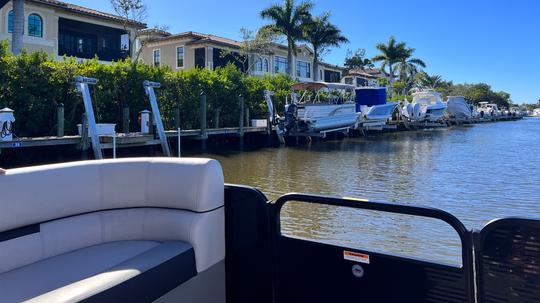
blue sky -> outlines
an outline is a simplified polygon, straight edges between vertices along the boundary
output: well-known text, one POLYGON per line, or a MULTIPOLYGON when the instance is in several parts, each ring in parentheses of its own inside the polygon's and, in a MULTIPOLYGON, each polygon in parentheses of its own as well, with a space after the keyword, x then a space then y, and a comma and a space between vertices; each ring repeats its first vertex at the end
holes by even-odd
MULTIPOLYGON (((471 83, 484 82, 492 85, 494 90, 504 90, 510 93, 515 103, 534 103, 540 96, 540 0, 450 0, 444 1, 430 0, 377 0, 315 0, 315 13, 331 10, 333 20, 350 40, 349 44, 333 50, 323 59, 330 63, 342 65, 348 49, 366 48, 369 57, 376 55, 375 44, 386 41, 391 35, 417 49, 415 55, 428 63, 427 72, 442 75, 445 79, 460 83, 471 83)), ((148 26, 165 25, 173 33, 191 30, 241 40, 239 30, 243 27, 255 30, 266 22, 258 17, 258 12, 272 3, 282 1, 252 0, 207 0, 203 1, 183 0, 145 0, 149 14, 148 26)), ((109 0, 65 0, 73 3, 105 11, 112 11, 109 0)))

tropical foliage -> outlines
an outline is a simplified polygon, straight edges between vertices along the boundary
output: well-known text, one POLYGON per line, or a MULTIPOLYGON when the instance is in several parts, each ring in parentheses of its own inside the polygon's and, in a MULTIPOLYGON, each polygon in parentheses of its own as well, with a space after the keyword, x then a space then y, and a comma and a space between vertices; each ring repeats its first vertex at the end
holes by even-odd
POLYGON ((400 80, 408 86, 412 85, 412 80, 418 72, 418 67, 425 67, 426 65, 423 61, 417 58, 412 58, 415 49, 407 47, 406 42, 397 42, 394 36, 391 36, 387 43, 379 43, 376 47, 380 53, 371 59, 374 62, 381 62, 381 69, 385 71, 388 67, 390 92, 392 92, 393 81, 396 76, 394 72, 399 70, 400 80))
POLYGON ((438 75, 430 75, 425 72, 420 72, 416 77, 416 81, 418 85, 420 88, 429 89, 436 89, 440 88, 447 87, 451 84, 450 83, 443 80, 442 76, 438 75))
POLYGON ((330 47, 336 47, 341 44, 350 42, 347 38, 343 36, 340 29, 335 25, 330 22, 330 13, 326 12, 319 16, 314 17, 304 26, 304 35, 306 40, 309 41, 312 46, 314 54, 313 65, 313 76, 314 81, 319 81, 318 68, 320 57, 330 47))
MULTIPOLYGON (((165 125, 170 129, 174 128, 174 109, 179 108, 181 129, 199 128, 199 101, 201 92, 207 93, 208 114, 208 125, 214 125, 213 111, 221 111, 220 126, 237 126, 239 117, 239 95, 243 95, 252 118, 264 118, 266 111, 263 95, 265 88, 276 92, 276 108, 283 108, 286 94, 288 96, 292 79, 284 75, 269 76, 262 78, 248 76, 232 65, 210 71, 206 69, 193 69, 185 71, 173 71, 165 67, 152 67, 127 60, 105 65, 99 63, 97 59, 80 63, 73 59, 56 60, 41 52, 28 53, 24 51, 17 57, 8 50, 8 45, 5 41, 0 44, 0 107, 9 107, 16 111, 15 134, 19 136, 42 136, 55 134, 57 106, 61 103, 65 106, 65 125, 66 133, 76 133, 76 125, 81 121, 83 110, 82 99, 74 90, 74 78, 78 75, 97 78, 99 82, 91 92, 98 122, 116 123, 122 126, 122 111, 125 106, 130 107, 130 120, 137 121, 139 112, 150 107, 142 86, 143 81, 148 79, 162 83, 162 87, 156 91, 165 125)), ((138 130, 138 125, 134 122, 130 125, 132 131, 138 130)))
POLYGON ((352 71, 350 70, 357 69, 374 68, 375 66, 371 60, 365 57, 366 51, 365 49, 359 49, 354 52, 354 53, 350 50, 347 51, 347 55, 344 63, 344 67, 345 67, 347 71, 352 71))
POLYGON ((297 42, 303 40, 304 41, 305 25, 310 22, 311 16, 311 11, 313 7, 313 3, 309 1, 302 2, 298 4, 293 0, 285 0, 282 5, 274 4, 260 12, 260 16, 264 19, 272 20, 272 24, 266 25, 263 29, 273 31, 286 37, 288 47, 287 68, 287 74, 292 77, 293 55, 297 55, 297 42))

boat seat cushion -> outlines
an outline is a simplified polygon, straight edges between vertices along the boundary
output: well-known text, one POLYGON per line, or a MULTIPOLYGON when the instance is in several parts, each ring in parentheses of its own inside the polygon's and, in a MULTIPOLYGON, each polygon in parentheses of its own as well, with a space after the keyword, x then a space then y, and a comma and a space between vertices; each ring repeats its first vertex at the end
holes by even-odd
POLYGON ((119 241, 95 245, 52 257, 0 274, 0 302, 76 302, 83 301, 94 302, 117 301, 149 301, 157 299, 160 295, 167 291, 197 275, 193 248, 187 242, 179 241, 158 242, 154 241, 119 241))

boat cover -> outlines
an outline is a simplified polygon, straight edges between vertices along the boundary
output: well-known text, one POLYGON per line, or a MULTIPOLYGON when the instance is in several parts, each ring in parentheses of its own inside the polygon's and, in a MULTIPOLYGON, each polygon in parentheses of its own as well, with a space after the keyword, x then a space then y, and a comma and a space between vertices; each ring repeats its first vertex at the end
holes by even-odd
POLYGON ((386 88, 384 87, 377 88, 373 87, 367 88, 356 88, 356 108, 357 112, 360 112, 360 106, 368 106, 370 107, 375 105, 379 105, 386 104, 386 88))

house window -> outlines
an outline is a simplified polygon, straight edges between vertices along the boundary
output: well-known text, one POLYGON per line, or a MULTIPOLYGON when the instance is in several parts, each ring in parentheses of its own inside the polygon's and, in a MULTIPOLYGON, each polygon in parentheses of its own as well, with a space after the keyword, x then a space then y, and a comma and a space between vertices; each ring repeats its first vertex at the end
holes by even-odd
POLYGON ((184 47, 177 47, 177 68, 183 68, 184 66, 184 47))
POLYGON ((260 58, 256 61, 255 70, 257 72, 269 72, 269 62, 267 58, 260 58))
POLYGON ((28 18, 28 35, 34 37, 43 37, 43 22, 41 16, 40 16, 36 14, 30 14, 28 18))
POLYGON ((155 67, 160 66, 161 60, 161 53, 159 49, 153 51, 153 63, 155 67))
POLYGON ((7 16, 8 22, 8 33, 12 33, 13 31, 13 10, 9 11, 7 16))
POLYGON ((297 63, 297 67, 296 71, 297 77, 302 78, 311 78, 311 65, 309 62, 299 61, 297 63))
POLYGON ((319 70, 319 81, 322 81, 324 77, 323 76, 323 71, 321 70, 319 70))
POLYGON ((353 78, 351 77, 346 77, 344 83, 345 81, 345 84, 353 85, 353 78))
POLYGON ((275 56, 275 73, 286 73, 288 68, 288 65, 287 58, 279 56, 275 56))

